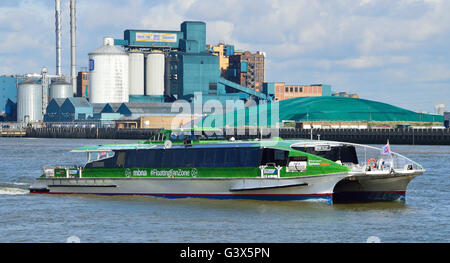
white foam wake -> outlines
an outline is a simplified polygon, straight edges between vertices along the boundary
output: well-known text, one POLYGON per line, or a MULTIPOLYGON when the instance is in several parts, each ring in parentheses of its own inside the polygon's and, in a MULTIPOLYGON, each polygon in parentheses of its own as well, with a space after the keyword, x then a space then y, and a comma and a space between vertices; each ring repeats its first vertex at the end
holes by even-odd
POLYGON ((29 193, 29 190, 22 189, 18 188, 0 188, 0 195, 24 195, 29 193))

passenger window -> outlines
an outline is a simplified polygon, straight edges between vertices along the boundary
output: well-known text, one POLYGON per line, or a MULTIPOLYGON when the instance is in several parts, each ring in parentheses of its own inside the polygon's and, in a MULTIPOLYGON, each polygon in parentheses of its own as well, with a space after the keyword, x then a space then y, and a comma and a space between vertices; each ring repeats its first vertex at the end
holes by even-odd
POLYGON ((291 156, 293 157, 289 157, 289 161, 307 161, 308 159, 308 157, 306 156, 291 156))
POLYGON ((124 167, 125 162, 126 152, 119 152, 117 156, 116 162, 116 166, 119 167, 124 167))

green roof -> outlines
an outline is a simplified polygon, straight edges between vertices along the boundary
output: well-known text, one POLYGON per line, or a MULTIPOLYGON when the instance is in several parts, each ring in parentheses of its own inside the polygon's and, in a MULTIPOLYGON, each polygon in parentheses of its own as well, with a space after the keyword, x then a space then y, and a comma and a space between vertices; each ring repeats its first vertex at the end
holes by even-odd
POLYGON ((415 112, 388 104, 375 101, 345 97, 322 96, 324 97, 306 97, 296 98, 265 104, 258 105, 247 108, 234 111, 234 119, 231 112, 220 115, 212 115, 208 116, 203 119, 203 126, 210 127, 222 127, 221 123, 223 122, 225 126, 233 127, 240 126, 257 126, 259 118, 262 116, 262 123, 268 123, 260 126, 271 126, 271 115, 276 113, 280 117, 272 119, 276 124, 284 120, 288 120, 301 122, 308 121, 380 121, 380 122, 389 121, 428 122, 443 122, 443 116, 415 112), (266 122, 263 120, 266 116, 266 122), (278 112, 276 109, 278 105, 278 112))

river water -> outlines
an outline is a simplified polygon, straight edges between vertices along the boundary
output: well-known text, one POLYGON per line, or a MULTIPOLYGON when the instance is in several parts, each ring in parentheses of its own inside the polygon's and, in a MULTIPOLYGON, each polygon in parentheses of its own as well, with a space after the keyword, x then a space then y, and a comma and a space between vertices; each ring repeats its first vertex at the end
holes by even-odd
POLYGON ((0 138, 0 242, 66 242, 69 238, 77 238, 82 242, 287 242, 365 242, 369 239, 384 242, 450 242, 450 146, 418 146, 392 145, 392 150, 408 157, 423 165, 426 170, 424 175, 416 178, 410 183, 404 204, 399 202, 330 205, 318 203, 274 202, 239 200, 167 199, 149 197, 83 196, 63 195, 29 195, 28 188, 35 178, 39 177, 44 164, 58 164, 62 165, 81 164, 85 161, 85 154, 68 152, 77 147, 92 144, 119 143, 125 141, 113 140, 58 139, 0 138))

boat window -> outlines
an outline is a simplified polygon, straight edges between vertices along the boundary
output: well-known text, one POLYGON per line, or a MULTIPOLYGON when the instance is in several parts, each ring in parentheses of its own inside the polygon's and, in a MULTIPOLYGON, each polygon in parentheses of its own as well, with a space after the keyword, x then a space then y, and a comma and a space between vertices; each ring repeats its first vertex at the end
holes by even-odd
POLYGON ((224 149, 225 153, 225 158, 223 163, 225 167, 233 167, 237 166, 236 163, 237 160, 235 151, 233 150, 235 149, 224 149))
POLYGON ((115 155, 115 152, 108 152, 105 154, 101 153, 93 153, 89 154, 91 158, 89 158, 88 162, 85 167, 86 168, 100 167, 105 168, 112 168, 116 167, 116 163, 117 155, 115 155), (94 161, 91 160, 94 159, 94 161), (93 156, 94 158, 91 157, 93 156))
POLYGON ((263 150, 261 163, 264 165, 265 164, 273 163, 277 165, 278 166, 286 166, 287 164, 288 154, 289 152, 287 151, 275 149, 265 148, 263 150))
MULTIPOLYGON (((255 147, 249 147, 247 148, 190 148, 135 150, 126 151, 125 157, 121 157, 125 152, 120 152, 117 154, 116 167, 123 167, 118 165, 120 165, 119 158, 125 158, 125 168, 178 168, 201 167, 256 167, 260 166, 262 150, 255 147)), ((280 154, 278 158, 282 157, 280 154)))
POLYGON ((204 162, 204 166, 209 167, 214 167, 215 165, 216 155, 218 151, 216 150, 218 149, 211 149, 213 150, 209 151, 208 152, 205 156, 204 162))
POLYGON ((292 147, 293 149, 304 152, 316 155, 321 157, 335 162, 339 160, 343 163, 351 163, 358 164, 358 159, 355 147, 353 146, 344 145, 344 146, 333 147, 328 151, 318 151, 313 147, 292 147))

